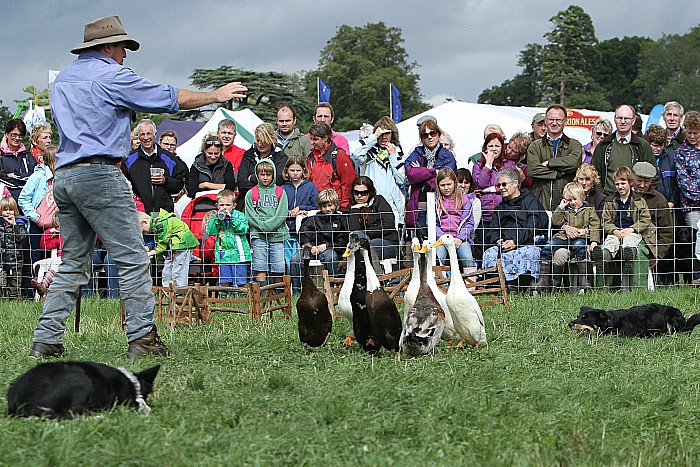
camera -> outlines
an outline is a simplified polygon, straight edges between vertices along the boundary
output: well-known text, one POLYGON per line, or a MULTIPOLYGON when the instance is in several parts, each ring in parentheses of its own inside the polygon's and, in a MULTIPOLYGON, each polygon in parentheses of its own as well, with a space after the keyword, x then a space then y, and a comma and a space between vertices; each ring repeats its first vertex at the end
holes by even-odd
POLYGON ((222 221, 227 219, 231 216, 230 215, 226 210, 221 210, 216 213, 216 217, 220 220, 222 221))

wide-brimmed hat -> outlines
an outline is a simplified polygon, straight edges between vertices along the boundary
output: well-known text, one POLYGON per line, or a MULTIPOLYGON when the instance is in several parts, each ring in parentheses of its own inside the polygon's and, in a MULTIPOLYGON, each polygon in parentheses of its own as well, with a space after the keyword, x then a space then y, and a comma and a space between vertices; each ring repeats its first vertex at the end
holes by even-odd
POLYGON ((138 50, 140 46, 139 42, 128 36, 118 16, 110 16, 97 19, 85 25, 84 30, 84 42, 80 44, 72 49, 70 53, 77 54, 83 50, 99 45, 122 42, 126 42, 125 47, 130 50, 138 50))

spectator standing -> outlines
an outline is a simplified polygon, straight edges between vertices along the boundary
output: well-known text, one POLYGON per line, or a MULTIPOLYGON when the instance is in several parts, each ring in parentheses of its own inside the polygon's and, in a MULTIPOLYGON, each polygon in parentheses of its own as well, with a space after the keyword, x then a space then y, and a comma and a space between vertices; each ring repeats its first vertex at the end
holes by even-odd
POLYGON ((13 197, 5 197, 0 200, 0 288, 2 296, 17 299, 21 297, 22 275, 24 263, 24 244, 27 234, 26 218, 20 217, 18 207, 13 197))
POLYGON ((472 168, 472 173, 476 187, 481 196, 482 217, 485 222, 490 221, 492 213, 495 208, 501 201, 502 197, 500 191, 497 186, 498 173, 504 168, 511 167, 517 170, 516 161, 505 159, 506 150, 505 141, 502 135, 495 132, 487 135, 482 146, 482 155, 472 168))
POLYGON ((675 101, 670 101, 665 104, 662 118, 663 118, 666 128, 667 145, 666 146, 670 152, 675 152, 676 149, 682 145, 686 138, 685 131, 681 125, 684 115, 684 109, 682 105, 675 101))
POLYGON ((590 164, 592 161, 593 154, 599 142, 606 137, 612 132, 612 125, 608 119, 598 119, 593 126, 591 130, 591 142, 590 142, 583 146, 583 163, 590 164))
MULTIPOLYGON (((331 129, 333 142, 338 148, 343 149, 346 154, 350 155, 348 139, 340 134, 332 130, 332 126, 335 119, 335 113, 332 106, 327 102, 319 102, 314 109, 313 122, 318 123, 322 122, 327 124, 331 129)), ((307 137, 311 138, 311 134, 306 134, 307 137)))
POLYGON ((334 189, 338 195, 341 210, 346 209, 350 201, 350 191, 352 183, 357 176, 351 160, 346 151, 336 145, 332 138, 332 131, 330 126, 322 121, 311 124, 310 131, 312 146, 311 154, 307 156, 307 165, 309 172, 309 180, 315 184, 319 192, 329 188, 334 189))
MULTIPOLYGON (((616 131, 601 140, 595 150, 592 159, 592 164, 600 175, 603 192, 608 195, 617 193, 613 178, 616 169, 620 167, 632 167, 638 162, 643 161, 655 165, 655 159, 648 142, 631 132, 632 124, 636 114, 634 108, 626 103, 617 107, 615 114, 616 131)), ((655 184, 658 184, 658 177, 655 177, 655 184)))
POLYGON ((521 186, 530 189, 532 185, 532 179, 527 176, 527 150, 532 141, 531 137, 527 134, 523 132, 517 132, 512 135, 505 148, 505 159, 508 160, 513 161, 521 176, 521 186))
POLYGON ((309 137, 301 134, 299 130, 295 128, 296 120, 294 108, 291 105, 287 104, 280 107, 277 112, 277 130, 276 132, 278 137, 277 144, 284 152, 288 157, 295 156, 300 156, 305 158, 311 151, 311 142, 309 137))
POLYGON ((245 150, 235 145, 234 141, 237 135, 236 123, 232 120, 224 119, 218 123, 217 130, 217 134, 223 145, 223 155, 232 165, 235 171, 238 172, 245 150))
POLYGON ((132 358, 148 354, 167 356, 170 352, 158 335, 153 320, 155 301, 151 288, 148 257, 144 249, 134 199, 126 181, 120 174, 117 164, 127 154, 129 145, 129 121, 132 110, 151 112, 176 112, 244 96, 241 92, 247 89, 239 83, 229 83, 211 92, 197 92, 156 84, 137 75, 123 65, 127 50, 137 50, 141 44, 128 36, 119 18, 111 15, 85 25, 84 42, 71 50, 80 56, 59 73, 54 83, 51 99, 52 115, 60 136, 54 193, 61 215, 61 229, 64 240, 62 263, 44 303, 42 314, 35 330, 30 357, 37 358, 57 356, 64 353, 63 340, 66 319, 74 307, 79 289, 88 281, 87 273, 96 235, 100 237, 118 267, 121 297, 125 312, 128 342, 127 357, 132 358))
POLYGON ((363 144, 350 156, 357 165, 361 176, 369 177, 374 183, 377 193, 383 197, 390 205, 399 224, 404 224, 406 182, 404 162, 405 157, 400 144, 398 129, 390 117, 384 116, 375 123, 373 133, 359 143, 363 144))
POLYGON ((284 242, 290 237, 286 222, 288 203, 285 191, 276 185, 276 167, 272 160, 263 157, 256 165, 255 171, 258 188, 249 190, 245 196, 245 213, 249 223, 252 252, 252 259, 251 268, 256 279, 262 286, 267 283, 269 272, 273 283, 281 282, 285 272, 284 249, 284 242))
POLYGON ((22 141, 26 134, 26 126, 22 120, 18 119, 10 119, 5 126, 5 137, 0 147, 0 180, 9 190, 16 202, 22 189, 30 175, 32 174, 36 165, 36 160, 25 147, 22 141))
POLYGON ((211 217, 206 227, 206 233, 216 238, 214 250, 215 263, 219 265, 219 276, 218 285, 223 286, 232 286, 236 287, 245 285, 248 281, 248 270, 247 265, 251 260, 251 252, 247 237, 249 229, 248 221, 245 215, 239 211, 234 209, 236 204, 236 196, 234 191, 224 189, 217 196, 217 205, 218 213, 211 217))
POLYGON ((546 115, 542 112, 537 112, 533 117, 531 123, 531 128, 532 130, 529 135, 530 135, 532 142, 542 138, 547 134, 546 115))
POLYGON ((567 109, 559 104, 553 104, 548 107, 545 113, 546 136, 532 142, 528 149, 527 159, 528 167, 527 175, 532 179, 532 194, 538 198, 547 211, 553 211, 561 203, 563 188, 566 184, 574 180, 576 171, 582 162, 582 146, 578 140, 570 138, 563 133, 566 123, 567 109))
POLYGON ((418 129, 421 142, 413 151, 406 160, 404 164, 407 181, 410 186, 406 210, 405 225, 423 233, 421 235, 427 238, 427 215, 427 193, 436 191, 436 176, 437 170, 447 167, 457 171, 456 162, 453 154, 447 150, 438 142, 442 133, 436 121, 428 119, 421 123, 418 129))
POLYGON ((256 166, 259 161, 266 159, 270 160, 274 164, 276 174, 275 185, 281 187, 284 183, 284 170, 288 157, 277 144, 277 135, 272 125, 268 123, 264 123, 257 126, 254 133, 255 141, 253 146, 245 152, 241 161, 238 171, 238 189, 239 193, 238 206, 238 210, 243 210, 246 193, 259 183, 256 177, 256 166))
POLYGON ((309 215, 309 211, 318 209, 317 201, 318 191, 314 183, 308 181, 308 173, 305 156, 294 155, 289 157, 285 166, 285 171, 284 175, 286 180, 282 187, 287 195, 288 205, 288 215, 286 223, 291 237, 285 241, 285 262, 288 268, 290 267, 290 261, 292 257, 296 252, 298 248, 297 223, 297 217, 309 215))
MULTIPOLYGON (((681 206, 685 215, 685 224, 694 230, 691 236, 692 246, 692 252, 696 251, 697 246, 695 241, 700 219, 700 179, 698 175, 700 171, 700 113, 696 111, 691 111, 686 114, 684 122, 685 130, 685 141, 675 150, 675 159, 681 206)), ((694 254, 692 260, 693 285, 700 285, 700 264, 694 254)))
POLYGON ((159 142, 158 144, 166 150, 170 152, 174 155, 176 155, 176 151, 178 143, 177 134, 172 130, 166 130, 161 133, 159 138, 159 142))
POLYGON ((189 265, 194 248, 198 246, 199 242, 187 225, 174 214, 161 209, 159 213, 152 213, 149 217, 148 213, 140 213, 142 233, 154 233, 155 243, 155 248, 147 253, 157 259, 165 256, 164 265, 162 273, 162 287, 168 287, 172 281, 175 281, 178 287, 184 287, 188 285, 189 265))
POLYGON ((140 198, 143 203, 147 213, 158 212, 161 208, 168 212, 174 212, 174 205, 173 196, 179 193, 184 186, 188 175, 188 169, 185 163, 179 158, 155 143, 156 133, 156 125, 152 120, 142 119, 137 126, 139 134, 140 146, 125 159, 121 165, 122 172, 131 183, 134 194, 140 198))
POLYGON ((36 162, 36 164, 41 164, 44 152, 47 146, 51 144, 51 137, 52 135, 51 128, 46 125, 40 124, 33 127, 30 133, 30 142, 31 144, 30 151, 36 162))
POLYGON ((187 193, 190 198, 195 198, 199 192, 215 190, 219 191, 224 189, 236 191, 236 175, 232 164, 224 157, 222 157, 222 149, 223 145, 220 139, 214 134, 209 134, 204 136, 201 147, 201 152, 196 156, 190 169, 187 184, 187 193))

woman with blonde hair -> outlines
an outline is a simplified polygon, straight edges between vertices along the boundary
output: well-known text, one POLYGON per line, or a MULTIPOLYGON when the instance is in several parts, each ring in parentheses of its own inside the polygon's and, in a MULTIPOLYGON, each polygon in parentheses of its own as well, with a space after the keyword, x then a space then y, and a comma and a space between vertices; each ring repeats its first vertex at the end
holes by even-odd
POLYGON ((245 152, 242 157, 238 172, 238 188, 239 192, 238 201, 238 209, 243 210, 245 195, 253 186, 257 185, 258 181, 255 172, 256 164, 261 160, 266 158, 271 160, 275 167, 275 184, 280 187, 285 183, 284 175, 285 171, 285 167, 288 157, 277 144, 278 137, 274 128, 270 123, 263 123, 257 126, 254 132, 255 141, 252 147, 245 152))
POLYGON ((31 142, 30 152, 34 157, 37 164, 42 163, 44 153, 47 146, 51 144, 51 137, 52 135, 50 126, 40 124, 33 127, 30 133, 30 144, 31 142))

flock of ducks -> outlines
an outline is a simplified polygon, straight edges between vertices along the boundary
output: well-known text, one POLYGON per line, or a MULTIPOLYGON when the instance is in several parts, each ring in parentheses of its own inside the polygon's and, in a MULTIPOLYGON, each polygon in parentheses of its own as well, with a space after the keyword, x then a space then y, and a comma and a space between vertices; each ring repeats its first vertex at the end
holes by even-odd
MULTIPOLYGON (((338 297, 338 309, 349 321, 351 334, 363 351, 374 354, 382 348, 412 356, 431 354, 441 339, 459 343, 457 347, 468 345, 476 347, 485 345, 487 341, 483 317, 478 303, 469 291, 460 273, 454 238, 450 235, 444 235, 432 244, 426 240, 422 244, 414 237, 412 244, 414 264, 411 278, 404 296, 404 317, 403 322, 394 302, 384 290, 372 265, 372 251, 369 240, 363 232, 351 232, 344 256, 347 260, 346 276, 338 297), (438 287, 432 269, 433 250, 444 244, 450 257, 451 273, 450 283, 446 293, 438 287)), ((331 334, 333 317, 330 312, 326 295, 316 287, 309 273, 310 247, 304 246, 304 275, 301 293, 297 302, 299 336, 305 350, 325 344, 331 334)), ((347 338, 346 343, 351 343, 353 338, 347 338)))

